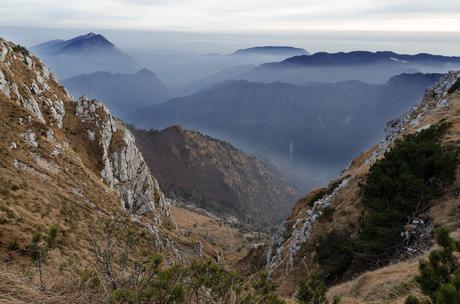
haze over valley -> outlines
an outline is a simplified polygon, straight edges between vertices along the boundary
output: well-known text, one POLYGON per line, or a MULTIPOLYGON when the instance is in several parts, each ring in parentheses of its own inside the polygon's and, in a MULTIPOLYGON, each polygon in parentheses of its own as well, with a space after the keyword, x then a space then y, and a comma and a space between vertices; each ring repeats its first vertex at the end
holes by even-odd
POLYGON ((112 113, 139 128, 161 129, 174 125, 180 125, 230 142, 243 151, 257 156, 267 164, 277 169, 286 181, 306 190, 321 185, 340 172, 355 155, 383 138, 386 122, 400 115, 421 98, 426 88, 435 83, 442 73, 460 66, 460 57, 426 54, 408 55, 387 51, 320 52, 312 53, 305 49, 292 46, 250 46, 224 54, 212 53, 199 54, 185 50, 123 50, 101 34, 91 32, 68 39, 55 39, 33 46, 31 50, 41 56, 75 97, 84 96, 105 100, 112 113))

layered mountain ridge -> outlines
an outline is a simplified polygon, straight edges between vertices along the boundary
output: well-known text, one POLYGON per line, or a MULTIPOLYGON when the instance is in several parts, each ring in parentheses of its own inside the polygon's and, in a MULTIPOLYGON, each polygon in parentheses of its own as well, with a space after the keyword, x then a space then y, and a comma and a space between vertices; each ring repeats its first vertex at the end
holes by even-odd
POLYGON ((400 54, 388 51, 371 52, 367 51, 346 52, 333 53, 321 52, 310 55, 296 56, 286 59, 280 62, 266 63, 259 66, 250 71, 239 76, 239 79, 243 79, 256 82, 273 82, 278 81, 296 84, 312 81, 319 82, 337 82, 349 80, 355 80, 378 84, 386 82, 390 78, 395 75, 405 73, 441 73, 460 68, 460 57, 425 54, 424 53, 412 55, 400 54))
POLYGON ((379 127, 391 118, 401 114, 421 98, 425 89, 436 81, 440 74, 405 74, 391 78, 385 85, 372 85, 356 81, 350 81, 338 83, 309 83, 302 85, 296 85, 285 83, 256 83, 245 81, 229 81, 186 97, 174 98, 164 103, 147 107, 135 112, 129 116, 129 121, 142 128, 152 128, 159 129, 175 124, 199 131, 230 142, 240 149, 251 152, 256 151, 309 173, 308 177, 296 182, 303 187, 317 185, 339 170, 357 153, 363 150, 380 138, 383 134, 379 127))

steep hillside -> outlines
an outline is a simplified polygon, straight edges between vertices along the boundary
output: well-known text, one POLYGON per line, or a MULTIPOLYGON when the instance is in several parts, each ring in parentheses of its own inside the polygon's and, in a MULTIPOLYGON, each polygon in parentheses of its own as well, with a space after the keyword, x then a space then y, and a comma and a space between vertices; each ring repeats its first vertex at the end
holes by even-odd
POLYGON ((169 90, 155 74, 146 68, 134 74, 114 74, 107 72, 97 72, 89 74, 81 75, 61 81, 73 96, 84 96, 106 101, 106 105, 114 115, 123 119, 135 109, 162 102, 166 100, 170 94, 169 90))
MULTIPOLYGON (((366 207, 363 201, 362 185, 364 185, 371 167, 387 156, 386 152, 396 145, 397 140, 409 134, 420 134, 444 119, 453 125, 442 138, 442 144, 453 149, 460 147, 460 93, 459 86, 460 72, 452 72, 445 76, 435 85, 428 90, 422 102, 398 119, 387 124, 386 139, 369 150, 359 155, 342 174, 327 187, 313 191, 297 203, 268 248, 261 247, 252 253, 243 261, 246 269, 252 264, 261 267, 260 259, 266 252, 266 262, 264 267, 271 273, 272 278, 282 286, 282 293, 293 294, 299 282, 315 271, 319 270, 317 240, 331 231, 346 231, 348 236, 355 238, 362 233, 364 222, 362 217, 366 207)), ((447 226, 457 230, 460 226, 458 192, 460 188, 460 167, 452 167, 455 177, 453 184, 445 183, 441 193, 437 192, 436 196, 424 203, 424 208, 414 213, 413 217, 409 217, 406 226, 402 225, 401 230, 396 232, 401 237, 402 247, 393 250, 390 263, 408 259, 404 264, 386 267, 371 273, 366 273, 355 280, 332 289, 331 293, 339 294, 347 297, 346 303, 402 303, 410 290, 415 288, 412 280, 416 274, 417 257, 427 252, 431 246, 433 226, 447 226)), ((367 265, 355 265, 355 270, 344 274, 343 279, 353 277, 359 267, 366 269, 367 265)), ((328 244, 334 255, 341 255, 334 246, 340 238, 328 244)), ((379 257, 374 257, 375 264, 371 268, 380 267, 386 263, 379 264, 379 257)), ((428 166, 434 172, 436 167, 434 163, 428 166)))
POLYGON ((134 137, 121 121, 113 117, 104 105, 96 100, 81 99, 74 102, 43 64, 22 47, 0 39, 0 120, 2 127, 0 138, 0 253, 2 261, 0 272, 0 303, 30 303, 31 299, 41 303, 91 303, 105 301, 113 290, 117 288, 134 269, 132 264, 156 253, 164 256, 166 265, 178 261, 185 264, 193 258, 209 257, 218 258, 215 249, 205 241, 190 240, 175 226, 170 217, 170 201, 165 198, 136 145, 134 137))
POLYGON ((158 179, 163 189, 170 195, 175 195, 195 204, 229 220, 239 222, 243 224, 254 224, 266 229, 286 216, 291 207, 290 202, 294 202, 299 196, 298 190, 282 181, 274 171, 256 159, 238 150, 227 143, 201 134, 195 131, 185 130, 177 126, 158 131, 134 130, 136 139, 150 169, 158 179))
POLYGON ((323 183, 344 166, 359 152, 366 149, 383 136, 382 126, 389 120, 401 114, 421 98, 425 89, 438 79, 438 74, 405 74, 394 77, 384 85, 370 85, 365 83, 352 81, 333 84, 322 84, 312 83, 299 86, 283 83, 260 84, 243 81, 230 81, 186 97, 172 99, 164 103, 136 111, 129 119, 139 127, 160 129, 177 124, 223 139, 246 151, 255 151, 279 160, 305 176, 301 184, 304 188, 323 183))

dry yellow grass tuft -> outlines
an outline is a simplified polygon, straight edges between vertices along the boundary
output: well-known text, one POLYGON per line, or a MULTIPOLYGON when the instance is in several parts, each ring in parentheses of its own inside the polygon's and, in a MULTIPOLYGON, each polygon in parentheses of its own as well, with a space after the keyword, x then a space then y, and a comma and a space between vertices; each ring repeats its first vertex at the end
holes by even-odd
POLYGON ((398 303, 404 303, 406 297, 411 293, 415 294, 420 293, 414 281, 415 276, 418 272, 418 259, 414 259, 409 261, 399 263, 379 269, 375 271, 367 272, 355 279, 333 287, 328 291, 328 296, 332 298, 336 295, 340 296, 343 304, 373 304, 379 303, 383 304, 398 303))

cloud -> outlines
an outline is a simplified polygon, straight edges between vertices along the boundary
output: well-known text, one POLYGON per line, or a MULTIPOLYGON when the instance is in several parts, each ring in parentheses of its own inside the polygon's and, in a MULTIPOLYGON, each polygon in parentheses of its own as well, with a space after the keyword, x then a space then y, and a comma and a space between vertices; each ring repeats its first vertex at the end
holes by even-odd
POLYGON ((150 29, 167 29, 191 31, 228 32, 300 31, 312 29, 335 30, 425 31, 460 31, 460 2, 449 0, 432 1, 428 0, 387 0, 383 1, 367 0, 242 0, 85 0, 14 0, 0 0, 0 25, 17 26, 70 27, 150 29))

